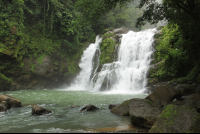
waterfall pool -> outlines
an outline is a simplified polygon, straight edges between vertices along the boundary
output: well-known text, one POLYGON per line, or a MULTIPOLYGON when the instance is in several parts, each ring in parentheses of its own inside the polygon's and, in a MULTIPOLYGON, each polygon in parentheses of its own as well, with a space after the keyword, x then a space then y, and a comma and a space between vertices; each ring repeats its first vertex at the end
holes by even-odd
POLYGON ((109 129, 113 128, 117 129, 128 128, 134 129, 131 125, 129 117, 127 117, 116 115, 110 112, 110 109, 108 108, 109 104, 114 104, 121 103, 126 100, 134 98, 144 98, 148 95, 144 94, 136 94, 138 95, 130 94, 111 94, 104 92, 78 91, 72 91, 60 90, 29 90, 11 91, 1 92, 0 95, 5 94, 9 95, 18 99, 22 102, 22 107, 18 108, 13 108, 6 112, 0 112, 0 133, 80 133, 91 132, 109 129), (36 104, 42 107, 52 111, 53 113, 47 115, 35 116, 31 115, 32 109, 32 104, 36 104), (92 104, 101 109, 91 112, 80 112, 80 109, 88 104, 92 104), (78 106, 72 109, 71 105, 78 106))

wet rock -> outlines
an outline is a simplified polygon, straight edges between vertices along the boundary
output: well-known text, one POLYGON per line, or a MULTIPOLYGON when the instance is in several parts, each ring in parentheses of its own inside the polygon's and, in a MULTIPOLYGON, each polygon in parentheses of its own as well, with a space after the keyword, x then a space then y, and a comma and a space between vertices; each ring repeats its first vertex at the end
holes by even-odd
POLYGON ((32 108, 32 115, 42 115, 52 113, 52 111, 48 110, 37 105, 33 105, 32 108))
POLYGON ((111 109, 111 112, 119 115, 125 116, 129 116, 129 108, 128 103, 129 105, 130 100, 127 100, 125 101, 121 104, 111 109))
POLYGON ((148 128, 152 128, 151 127, 157 120, 163 109, 161 108, 156 108, 153 106, 153 102, 150 101, 145 99, 134 98, 134 99, 127 100, 123 102, 123 103, 118 106, 115 107, 111 109, 111 112, 119 115, 126 116, 130 116, 132 124, 148 128))
POLYGON ((108 108, 111 109, 120 105, 121 104, 110 104, 108 108))
POLYGON ((8 110, 5 104, 4 103, 0 103, 0 112, 6 112, 8 110))
POLYGON ((199 133, 200 131, 200 115, 195 109, 191 109, 187 106, 182 106, 172 105, 170 104, 165 108, 161 114, 159 119, 158 119, 150 130, 149 132, 152 133, 184 133, 188 132, 193 133, 199 133))
POLYGON ((95 111, 100 109, 95 106, 90 104, 88 105, 87 105, 80 110, 80 112, 89 111, 95 111))
POLYGON ((0 95, 0 103, 4 102, 6 107, 9 109, 13 107, 21 107, 22 106, 21 101, 11 96, 7 95, 0 95))
POLYGON ((157 108, 153 107, 152 103, 145 99, 134 98, 136 99, 131 99, 128 106, 129 106, 129 112, 131 119, 132 124, 137 125, 148 128, 151 128, 153 125, 157 120, 162 112, 163 109, 161 108, 157 108))

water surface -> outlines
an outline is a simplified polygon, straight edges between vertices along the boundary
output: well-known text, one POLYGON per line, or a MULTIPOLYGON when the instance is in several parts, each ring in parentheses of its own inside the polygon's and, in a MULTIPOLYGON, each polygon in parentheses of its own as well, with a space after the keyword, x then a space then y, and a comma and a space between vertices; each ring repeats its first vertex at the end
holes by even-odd
POLYGON ((54 90, 21 90, 19 91, 13 91, 1 92, 0 94, 6 94, 14 97, 18 99, 22 102, 22 108, 14 108, 6 112, 0 112, 0 132, 3 133, 76 133, 80 133, 89 132, 94 130, 98 130, 104 128, 114 128, 127 127, 131 125, 129 117, 127 117, 116 115, 110 112, 109 107, 108 109, 109 104, 114 104, 121 103, 126 100, 134 98, 143 98, 147 96, 144 94, 132 95, 134 94, 111 94, 104 92, 78 91, 54 90), (31 116, 32 108, 31 104, 36 104, 50 110, 54 112, 47 115, 35 116, 31 116), (80 112, 80 109, 88 104, 92 104, 101 109, 93 112, 80 112), (71 105, 78 106, 71 109, 71 105))

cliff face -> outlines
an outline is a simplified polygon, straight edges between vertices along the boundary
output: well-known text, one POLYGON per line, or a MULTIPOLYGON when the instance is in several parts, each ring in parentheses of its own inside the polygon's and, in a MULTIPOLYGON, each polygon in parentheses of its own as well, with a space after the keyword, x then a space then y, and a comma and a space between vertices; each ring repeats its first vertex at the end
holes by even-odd
MULTIPOLYGON (((73 62, 69 60, 71 59, 66 58, 62 58, 58 56, 41 55, 39 61, 38 58, 32 57, 26 57, 22 59, 22 60, 24 64, 22 68, 14 69, 11 70, 7 72, 7 77, 13 80, 9 83, 5 81, 1 82, 0 90, 3 91, 13 90, 28 89, 47 89, 60 88, 69 84, 73 79, 79 71, 79 67, 78 64, 79 60, 78 58, 73 61, 73 62)), ((10 57, 8 56, 4 56, 8 58, 10 57)))

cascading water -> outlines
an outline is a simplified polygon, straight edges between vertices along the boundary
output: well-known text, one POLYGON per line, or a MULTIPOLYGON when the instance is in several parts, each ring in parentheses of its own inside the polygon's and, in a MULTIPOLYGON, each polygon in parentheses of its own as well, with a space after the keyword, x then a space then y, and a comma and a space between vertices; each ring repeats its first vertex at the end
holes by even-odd
POLYGON ((105 91, 109 93, 128 93, 139 94, 145 91, 145 87, 147 83, 146 75, 148 70, 151 59, 151 55, 153 52, 153 48, 152 46, 153 42, 153 38, 156 28, 153 29, 150 29, 138 32, 129 31, 127 34, 122 34, 121 44, 118 53, 118 60, 112 63, 104 64, 100 72, 96 72, 97 66, 94 66, 94 59, 97 49, 100 54, 99 48, 99 44, 101 41, 101 37, 100 39, 97 35, 95 44, 92 43, 84 52, 81 61, 79 65, 81 69, 81 71, 72 85, 73 89, 81 90, 100 91, 105 91))
POLYGON ((144 31, 136 32, 130 31, 126 34, 123 34, 122 37, 121 43, 118 54, 118 61, 111 63, 103 65, 102 70, 98 73, 96 77, 97 77, 96 83, 94 83, 94 90, 98 91, 101 90, 106 90, 110 92, 111 93, 129 93, 138 94, 144 92, 147 81, 146 75, 148 70, 151 59, 151 55, 153 52, 153 46, 152 48, 153 41, 153 37, 156 30, 155 28, 153 29, 149 29, 144 31))
POLYGON ((92 74, 94 74, 98 65, 95 65, 94 59, 99 59, 98 55, 99 56, 100 54, 99 45, 103 39, 99 37, 101 36, 96 36, 96 38, 95 43, 91 43, 88 48, 84 51, 80 62, 79 65, 80 69, 81 67, 81 72, 79 74, 75 79, 74 83, 72 83, 70 87, 67 89, 76 90, 90 90, 91 88, 91 80, 92 74))

